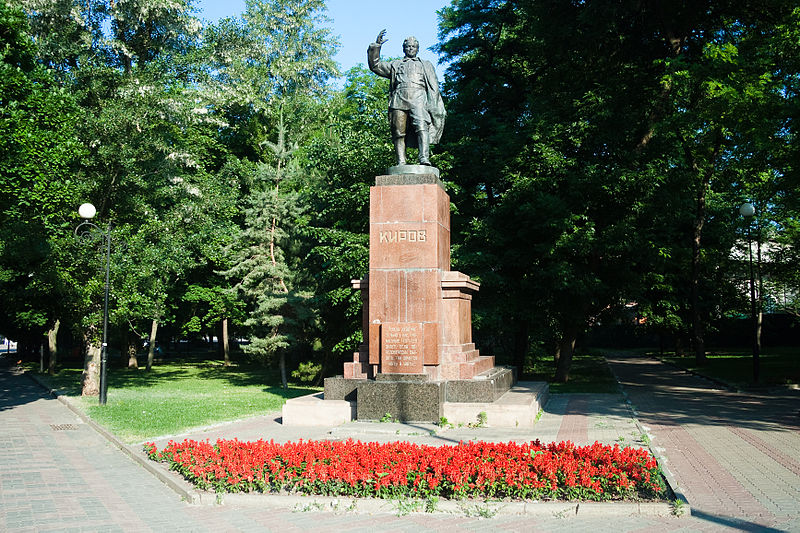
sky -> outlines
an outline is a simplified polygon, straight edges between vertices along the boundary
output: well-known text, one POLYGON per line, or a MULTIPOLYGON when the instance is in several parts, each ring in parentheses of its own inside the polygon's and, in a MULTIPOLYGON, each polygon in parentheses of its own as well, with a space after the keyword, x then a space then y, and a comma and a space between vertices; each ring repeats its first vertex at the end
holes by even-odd
MULTIPOLYGON (((368 45, 374 41, 381 30, 386 28, 388 42, 382 46, 382 56, 402 56, 402 41, 410 35, 416 36, 420 43, 419 56, 432 62, 436 68, 439 79, 443 79, 444 66, 438 64, 438 56, 428 49, 437 43, 438 21, 436 11, 450 4, 450 0, 327 0, 328 10, 327 15, 332 21, 332 33, 339 37, 340 48, 335 57, 342 73, 359 63, 366 64, 366 50, 368 45)), ((198 0, 199 18, 212 22, 225 17, 240 15, 244 9, 244 0, 198 0)))

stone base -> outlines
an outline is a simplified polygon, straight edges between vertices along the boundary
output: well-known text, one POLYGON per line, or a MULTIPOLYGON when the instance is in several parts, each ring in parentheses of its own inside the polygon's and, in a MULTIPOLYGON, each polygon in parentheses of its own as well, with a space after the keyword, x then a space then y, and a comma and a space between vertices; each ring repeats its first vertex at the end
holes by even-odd
POLYGON ((479 403, 494 402, 503 396, 512 386, 516 381, 516 369, 512 367, 495 367, 490 370, 481 374, 470 380, 456 380, 446 382, 445 401, 463 403, 479 403))
POLYGON ((334 426, 354 420, 379 420, 388 413, 397 420, 411 422, 438 422, 443 415, 452 424, 475 424, 481 411, 486 413, 486 424, 490 427, 533 427, 539 411, 547 401, 549 394, 548 384, 544 382, 520 382, 494 401, 478 402, 438 402, 438 395, 443 388, 429 387, 437 382, 369 381, 365 390, 365 397, 374 399, 372 403, 366 401, 364 409, 371 408, 372 412, 359 417, 362 407, 354 402, 326 399, 319 393, 288 400, 283 409, 283 424, 291 426, 334 426), (418 392, 428 394, 428 401, 420 403, 417 397, 418 392), (403 402, 398 398, 405 398, 408 404, 399 406, 394 404, 403 402), (389 396, 389 403, 377 403, 389 396), (421 406, 427 406, 429 412, 423 412, 421 406), (419 408, 415 411, 408 407, 413 405, 419 408), (378 386, 372 390, 369 384, 378 386), (428 390, 419 387, 428 385, 428 390), (410 415, 404 418, 404 413, 410 415))
POLYGON ((422 380, 406 381, 395 379, 387 380, 366 380, 357 386, 357 420, 379 420, 388 414, 396 420, 406 422, 424 422, 439 421, 443 413, 444 394, 445 388, 443 382, 426 381, 422 380))
POLYGON ((546 402, 549 395, 549 385, 545 382, 519 382, 494 402, 478 403, 462 403, 446 402, 443 406, 444 417, 452 424, 475 424, 480 413, 486 413, 486 425, 490 427, 521 427, 528 428, 534 426, 539 411, 546 402))
POLYGON ((342 376, 335 376, 324 379, 324 400, 339 400, 356 401, 356 390, 359 383, 366 381, 363 379, 349 379, 342 376))
MULTIPOLYGON (((440 175, 440 172, 438 168, 433 166, 416 164, 405 164, 401 165, 396 165, 388 168, 387 175, 393 176, 408 175, 432 175, 436 177, 437 181, 440 175)), ((378 185, 400 184, 402 183, 375 183, 378 185)))
POLYGON ((282 424, 289 426, 326 426, 337 425, 348 422, 354 419, 356 412, 355 402, 340 400, 325 400, 322 393, 317 393, 287 400, 282 409, 282 424))
POLYGON ((343 401, 356 402, 355 416, 359 420, 379 420, 389 413, 397 421, 410 422, 438 422, 444 412, 443 408, 444 402, 457 403, 471 403, 479 406, 498 401, 505 395, 516 381, 515 369, 511 367, 495 367, 470 380, 441 381, 432 379, 424 374, 378 374, 375 380, 359 379, 349 379, 339 376, 324 379, 324 401, 343 401))

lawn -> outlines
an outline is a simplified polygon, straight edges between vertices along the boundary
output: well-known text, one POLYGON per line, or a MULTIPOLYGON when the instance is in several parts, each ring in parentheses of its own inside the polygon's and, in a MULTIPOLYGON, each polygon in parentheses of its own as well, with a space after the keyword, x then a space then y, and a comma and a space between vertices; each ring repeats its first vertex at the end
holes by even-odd
POLYGON ((567 383, 558 383, 553 381, 555 370, 552 359, 537 359, 534 364, 533 372, 528 379, 536 381, 549 381, 550 393, 619 393, 617 384, 601 351, 593 350, 589 352, 575 352, 567 383))
MULTIPOLYGON (((321 389, 290 384, 288 391, 281 390, 277 371, 256 365, 235 365, 227 369, 220 362, 192 359, 166 359, 149 371, 114 367, 109 369, 107 405, 99 406, 96 397, 80 397, 81 368, 77 366, 61 369, 55 377, 39 373, 39 378, 61 393, 69 397, 94 420, 107 428, 125 442, 134 443, 182 433, 192 428, 279 411, 286 399, 316 392, 321 389)), ((602 354, 581 352, 575 355, 568 383, 550 383, 551 393, 618 393, 617 386, 602 354)), ((552 381, 554 370, 550 360, 541 360, 536 363, 531 380, 552 381)))
MULTIPOLYGON (((708 360, 707 364, 701 367, 696 365, 694 356, 676 357, 663 357, 662 359, 675 365, 709 377, 714 378, 741 388, 746 388, 754 386, 753 377, 753 362, 752 351, 741 349, 717 350, 707 355, 708 360)), ((758 385, 765 386, 787 385, 800 383, 800 348, 783 348, 767 348, 760 355, 760 377, 758 385)))
POLYGON ((241 365, 225 368, 221 362, 172 360, 153 367, 152 371, 109 368, 107 405, 100 406, 96 397, 80 397, 80 368, 64 368, 55 376, 39 375, 40 379, 74 400, 79 407, 93 419, 110 430, 121 439, 129 443, 139 442, 161 436, 178 434, 191 428, 279 411, 286 399, 316 392, 321 389, 289 385, 289 390, 282 390, 277 372, 258 366, 241 365))

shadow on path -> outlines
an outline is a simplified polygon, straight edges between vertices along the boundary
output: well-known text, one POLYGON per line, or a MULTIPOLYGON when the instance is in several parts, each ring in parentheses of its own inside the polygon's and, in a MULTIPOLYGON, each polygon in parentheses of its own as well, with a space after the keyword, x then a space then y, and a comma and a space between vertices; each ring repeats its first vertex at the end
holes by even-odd
POLYGON ((608 355, 608 362, 636 407, 643 407, 636 402, 647 403, 647 409, 642 413, 659 420, 660 424, 669 425, 699 424, 714 426, 724 426, 735 425, 740 428, 764 430, 800 431, 800 391, 788 390, 776 393, 732 392, 718 388, 710 381, 649 358, 615 355, 608 355))

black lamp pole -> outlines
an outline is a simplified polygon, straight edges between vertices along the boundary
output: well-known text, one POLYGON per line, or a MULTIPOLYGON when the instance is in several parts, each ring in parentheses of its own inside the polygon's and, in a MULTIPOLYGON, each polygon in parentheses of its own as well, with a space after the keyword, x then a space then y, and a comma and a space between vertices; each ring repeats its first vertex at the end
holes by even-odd
POLYGON ((758 331, 758 318, 753 260, 751 228, 752 230, 752 218, 755 213, 755 209, 752 203, 744 203, 740 209, 740 213, 744 216, 747 223, 748 248, 749 256, 749 274, 752 328, 753 350, 753 377, 754 383, 758 383, 760 376, 760 341, 758 331))
POLYGON ((74 235, 89 238, 92 230, 99 233, 105 241, 106 249, 105 285, 104 294, 103 338, 101 347, 99 405, 105 405, 107 398, 107 381, 106 376, 107 362, 108 312, 110 273, 111 233, 111 226, 110 221, 107 225, 105 232, 97 225, 89 221, 96 214, 96 210, 92 204, 82 204, 79 209, 79 214, 85 220, 76 227, 74 235), (81 230, 84 225, 88 227, 82 231, 81 230))

